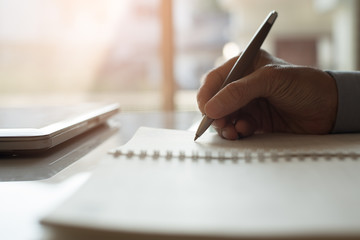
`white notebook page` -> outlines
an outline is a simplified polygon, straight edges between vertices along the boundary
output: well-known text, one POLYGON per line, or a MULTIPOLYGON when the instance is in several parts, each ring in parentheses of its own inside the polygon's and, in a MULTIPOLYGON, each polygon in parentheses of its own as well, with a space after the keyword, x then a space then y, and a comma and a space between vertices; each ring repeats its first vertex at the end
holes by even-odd
POLYGON ((112 157, 101 166, 81 189, 65 203, 44 219, 44 224, 56 227, 69 226, 85 229, 97 229, 122 235, 148 238, 165 236, 170 239, 177 236, 190 237, 232 238, 288 236, 293 237, 322 236, 360 236, 360 161, 358 157, 360 142, 360 134, 340 135, 312 136, 279 134, 267 135, 260 135, 238 141, 229 141, 221 139, 215 134, 208 133, 200 138, 198 142, 193 142, 194 133, 185 131, 145 128, 141 128, 129 143, 119 148, 116 157, 112 157), (226 152, 247 150, 252 154, 249 158, 224 158, 226 152), (268 150, 272 152, 297 153, 290 158, 281 156, 276 158, 266 154, 268 150), (195 152, 208 151, 211 157, 193 157, 195 152), (170 153, 181 152, 183 157, 166 157, 170 153), (315 158, 306 153, 323 153, 315 158), (215 157, 220 151, 224 152, 220 160, 215 157), (257 152, 263 152, 263 156, 260 160, 257 152))

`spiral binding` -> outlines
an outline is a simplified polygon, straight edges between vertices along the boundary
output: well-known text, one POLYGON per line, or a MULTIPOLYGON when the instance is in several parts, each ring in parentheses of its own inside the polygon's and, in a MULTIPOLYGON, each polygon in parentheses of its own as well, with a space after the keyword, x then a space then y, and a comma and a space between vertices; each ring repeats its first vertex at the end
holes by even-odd
POLYGON ((173 159, 178 159, 182 160, 187 159, 198 160, 202 159, 209 160, 231 160, 235 161, 240 160, 244 160, 249 161, 255 159, 262 161, 262 160, 269 159, 273 160, 282 159, 289 160, 294 159, 298 159, 300 160, 308 158, 315 160, 321 158, 328 160, 335 159, 343 160, 344 159, 351 159, 355 160, 360 159, 360 152, 310 152, 292 151, 264 150, 253 151, 247 150, 243 150, 231 151, 227 152, 223 151, 194 151, 190 153, 185 153, 187 152, 181 150, 176 152, 170 151, 169 150, 165 151, 156 150, 150 151, 142 150, 138 151, 126 149, 116 149, 109 152, 111 154, 115 157, 126 156, 124 157, 129 158, 137 157, 142 159, 146 158, 157 159, 163 158, 168 160, 173 159))

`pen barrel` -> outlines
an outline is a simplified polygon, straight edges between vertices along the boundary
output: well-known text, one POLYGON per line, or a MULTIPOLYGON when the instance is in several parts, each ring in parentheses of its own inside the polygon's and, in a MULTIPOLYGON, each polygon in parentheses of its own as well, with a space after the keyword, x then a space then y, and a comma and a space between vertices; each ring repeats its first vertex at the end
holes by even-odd
MULTIPOLYGON (((256 57, 261 46, 269 32, 274 22, 277 17, 277 13, 274 11, 269 14, 269 15, 257 31, 254 36, 245 50, 238 58, 232 69, 230 71, 222 85, 219 90, 220 90, 228 84, 241 78, 250 73, 251 67, 256 57)), ((202 120, 198 128, 195 137, 194 141, 203 134, 208 128, 214 120, 210 118, 205 115, 202 120)))
POLYGON ((261 46, 268 34, 272 26, 268 21, 265 21, 261 27, 258 30, 249 44, 246 48, 240 55, 227 77, 223 83, 220 89, 224 88, 226 85, 243 77, 250 73, 253 67, 254 61, 261 46))
POLYGON ((210 118, 205 115, 202 120, 197 130, 196 135, 197 137, 196 138, 200 136, 207 130, 214 120, 210 118))

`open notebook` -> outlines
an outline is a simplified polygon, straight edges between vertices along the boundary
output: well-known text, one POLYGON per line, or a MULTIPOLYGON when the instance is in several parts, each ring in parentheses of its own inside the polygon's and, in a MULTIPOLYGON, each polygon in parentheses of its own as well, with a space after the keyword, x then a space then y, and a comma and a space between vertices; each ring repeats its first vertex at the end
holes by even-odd
POLYGON ((94 173, 87 183, 75 194, 56 210, 43 219, 42 223, 52 228, 61 237, 78 236, 99 236, 150 239, 207 239, 287 237, 303 238, 310 237, 349 237, 360 236, 360 134, 353 134, 317 136, 282 134, 264 134, 237 141, 228 141, 220 138, 214 133, 207 133, 194 142, 194 132, 175 130, 147 128, 140 128, 134 136, 127 144, 111 151, 108 158, 94 173))

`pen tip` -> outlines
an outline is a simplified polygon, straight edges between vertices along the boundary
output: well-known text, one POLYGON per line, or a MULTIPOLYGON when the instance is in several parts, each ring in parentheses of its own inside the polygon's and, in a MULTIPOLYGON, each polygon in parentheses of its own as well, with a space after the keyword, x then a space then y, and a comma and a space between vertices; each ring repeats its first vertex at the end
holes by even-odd
POLYGON ((194 141, 195 141, 200 137, 198 135, 195 135, 194 141))
POLYGON ((278 15, 279 14, 275 11, 272 11, 269 15, 267 22, 271 24, 273 24, 275 21, 278 15))

